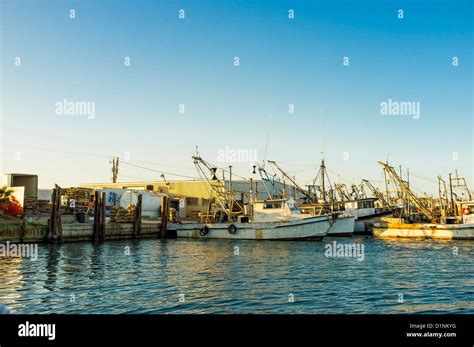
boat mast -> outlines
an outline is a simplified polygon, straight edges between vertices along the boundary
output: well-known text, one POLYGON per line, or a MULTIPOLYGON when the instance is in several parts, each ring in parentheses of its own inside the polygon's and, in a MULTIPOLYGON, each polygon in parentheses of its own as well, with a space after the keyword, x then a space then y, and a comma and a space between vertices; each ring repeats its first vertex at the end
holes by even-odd
POLYGON ((327 201, 326 200, 325 181, 325 171, 326 167, 325 166, 324 159, 322 159, 320 168, 321 170, 321 177, 320 175, 321 183, 321 188, 323 200, 326 204, 327 201))
POLYGON ((449 173, 449 182, 450 194, 451 204, 451 208, 453 215, 455 214, 455 210, 453 194, 452 176, 452 173, 449 173))
POLYGON ((262 180, 263 185, 269 199, 272 199, 275 191, 275 182, 269 178, 268 174, 266 171, 264 167, 264 162, 263 162, 261 167, 258 163, 252 167, 254 168, 253 173, 254 175, 257 168, 260 176, 262 180), (272 186, 272 192, 271 194, 266 185, 266 181, 270 181, 272 186))
POLYGON ((229 206, 230 212, 232 215, 234 204, 235 198, 232 187, 232 165, 229 165, 229 192, 231 199, 230 197, 229 206))
POLYGON ((397 184, 406 198, 408 204, 410 199, 421 212, 423 214, 432 222, 436 222, 436 218, 433 212, 428 210, 421 202, 412 191, 408 188, 406 184, 397 174, 392 167, 383 162, 377 162, 383 166, 386 171, 392 178, 397 184))
POLYGON ((438 174, 438 188, 439 200, 441 221, 444 223, 446 223, 446 219, 447 215, 446 212, 446 208, 448 207, 448 203, 447 200, 445 205, 445 202, 443 200, 443 196, 441 187, 441 183, 443 183, 444 189, 444 193, 446 196, 446 184, 444 180, 438 174))
POLYGON ((455 172, 456 177, 451 179, 453 180, 451 181, 455 181, 455 184, 451 187, 454 188, 464 189, 467 193, 468 200, 472 200, 471 192, 470 191, 467 185, 465 178, 461 177, 458 176, 458 173, 456 169, 455 172))
POLYGON ((324 119, 323 110, 321 107, 321 123, 322 133, 321 160, 321 164, 320 168, 321 172, 321 185, 323 201, 326 203, 325 184, 324 177, 325 179, 325 172, 324 153, 324 119))
MULTIPOLYGON (((210 189, 210 199, 211 197, 210 205, 215 203, 218 211, 222 211, 230 221, 234 221, 236 216, 244 213, 243 205, 238 201, 236 201, 232 191, 227 189, 223 180, 218 178, 216 174, 217 168, 212 166, 197 155, 192 157, 192 158, 197 170, 201 177, 203 177, 210 189), (204 170, 205 167, 208 170, 204 170)), ((230 182, 230 189, 232 186, 230 182)), ((211 205, 209 209, 211 211, 211 205)), ((232 180, 232 173, 231 178, 232 180)))
MULTIPOLYGON (((383 170, 385 185, 385 190, 388 203, 391 204, 391 199, 389 194, 388 183, 386 171, 384 168, 383 170)), ((389 153, 387 153, 387 157, 386 162, 388 166, 389 163, 388 161, 389 153)))

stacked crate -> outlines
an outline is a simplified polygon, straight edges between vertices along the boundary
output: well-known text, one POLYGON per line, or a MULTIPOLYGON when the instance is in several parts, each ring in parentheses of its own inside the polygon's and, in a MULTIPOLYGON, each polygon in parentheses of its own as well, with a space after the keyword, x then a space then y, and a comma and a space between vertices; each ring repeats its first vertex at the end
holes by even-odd
POLYGON ((24 200, 24 207, 23 205, 25 215, 46 215, 50 213, 51 209, 51 205, 49 200, 40 200, 36 198, 32 197, 25 197, 24 200))
POLYGON ((132 223, 134 218, 134 207, 130 206, 127 208, 119 207, 115 206, 111 208, 110 217, 110 221, 113 223, 132 223))

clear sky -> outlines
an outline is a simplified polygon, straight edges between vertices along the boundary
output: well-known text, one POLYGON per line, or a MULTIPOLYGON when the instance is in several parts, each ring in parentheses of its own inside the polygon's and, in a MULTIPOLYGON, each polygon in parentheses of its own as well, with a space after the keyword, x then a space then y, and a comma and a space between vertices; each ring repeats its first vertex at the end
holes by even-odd
MULTIPOLYGON (((1 2, 1 172, 38 173, 41 189, 54 185, 71 186, 86 182, 110 181, 109 156, 118 155, 124 160, 128 152, 130 163, 161 171, 197 176, 191 158, 197 144, 202 156, 212 162, 217 162, 218 151, 227 148, 256 150, 259 162, 266 158, 278 161, 302 183, 307 183, 316 173, 312 166, 317 166, 321 157, 323 123, 325 160, 334 181, 381 180, 381 168, 376 161, 388 159, 390 163, 410 170, 419 190, 435 191, 434 179, 456 169, 473 185, 473 1, 206 1, 13 1, 1 2), (56 103, 65 100, 95 102, 95 117, 56 114, 56 103), (381 115, 380 103, 389 100, 420 103, 419 119, 407 115, 381 115), (185 10, 185 19, 178 18, 180 8, 185 10), (130 67, 124 64, 124 57, 130 57, 130 67), (240 65, 234 67, 234 57, 239 57, 240 65), (70 9, 75 9, 75 19, 70 18, 70 9), (343 58, 349 57, 349 65, 344 67, 343 58), (294 104, 294 114, 289 113, 289 104, 294 104), (294 19, 289 18, 289 9, 294 10, 294 19), (403 19, 398 19, 399 9, 403 10, 403 19), (184 113, 179 112, 179 104, 184 104, 184 113), (457 57, 458 65, 453 67, 453 57, 457 57), (17 66, 16 56, 21 58, 21 65, 17 66)), ((119 180, 159 180, 159 173, 124 164, 120 167, 119 180)), ((233 166, 239 175, 250 177, 250 163, 237 163, 233 166)), ((167 179, 180 178, 166 174, 167 179)))

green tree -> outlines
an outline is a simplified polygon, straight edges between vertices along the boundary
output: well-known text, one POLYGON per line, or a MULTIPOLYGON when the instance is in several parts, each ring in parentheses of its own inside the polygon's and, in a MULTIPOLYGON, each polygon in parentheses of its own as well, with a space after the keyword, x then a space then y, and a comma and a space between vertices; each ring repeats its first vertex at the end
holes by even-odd
POLYGON ((0 205, 2 205, 10 201, 13 196, 13 190, 8 188, 7 186, 2 186, 4 187, 0 187, 0 205))

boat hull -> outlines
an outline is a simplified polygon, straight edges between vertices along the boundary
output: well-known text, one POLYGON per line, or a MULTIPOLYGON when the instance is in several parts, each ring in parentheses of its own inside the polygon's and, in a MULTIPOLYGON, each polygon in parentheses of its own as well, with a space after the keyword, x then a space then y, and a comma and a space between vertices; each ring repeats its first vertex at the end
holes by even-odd
POLYGON ((353 216, 340 216, 336 219, 335 219, 328 232, 328 236, 333 237, 348 237, 352 236, 354 232, 355 222, 355 217, 353 216))
POLYGON ((230 224, 226 223, 204 224, 199 223, 169 224, 168 229, 172 230, 176 230, 177 237, 190 238, 232 239, 255 240, 320 240, 327 235, 330 226, 331 218, 328 216, 317 216, 289 221, 258 223, 233 223, 236 227, 236 232, 232 234, 227 230, 230 224), (208 233, 203 236, 199 233, 206 225, 208 229, 208 233))
POLYGON ((391 217, 394 213, 391 211, 381 211, 383 212, 378 212, 372 215, 366 215, 362 217, 357 218, 354 229, 354 234, 359 235, 372 235, 372 228, 374 224, 383 222, 383 218, 391 217))
POLYGON ((421 239, 455 240, 474 240, 474 224, 400 224, 391 223, 387 224, 375 224, 373 227, 373 233, 374 237, 383 238, 398 238, 421 239))

